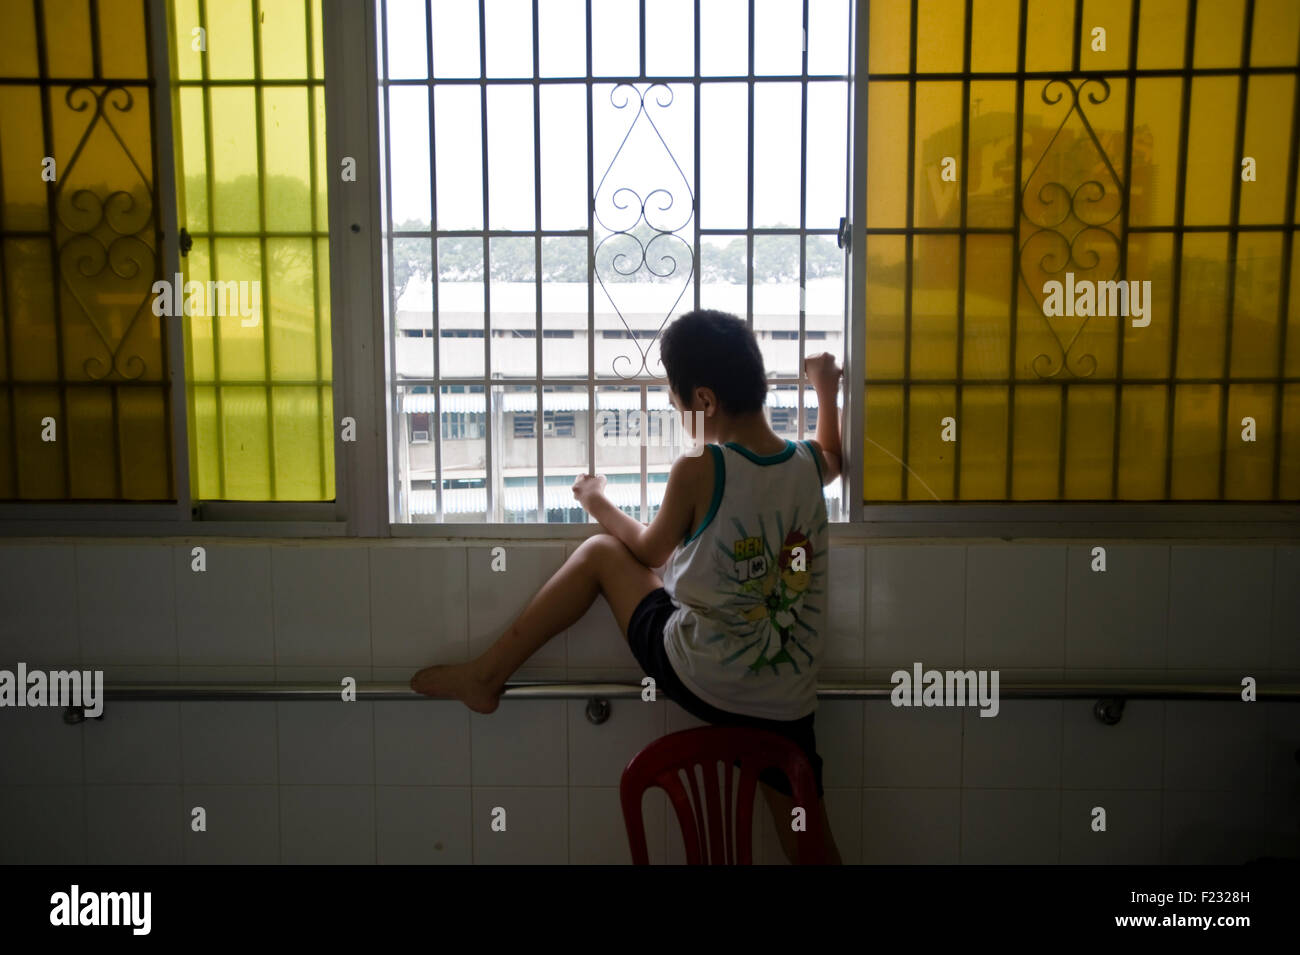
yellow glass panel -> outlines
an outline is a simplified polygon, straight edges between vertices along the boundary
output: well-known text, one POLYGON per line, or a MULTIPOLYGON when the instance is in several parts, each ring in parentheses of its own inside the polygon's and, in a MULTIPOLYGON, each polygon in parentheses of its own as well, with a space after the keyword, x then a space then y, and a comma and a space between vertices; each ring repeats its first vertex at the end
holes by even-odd
POLYGON ((957 371, 957 300, 959 235, 917 235, 915 239, 909 376, 914 380, 930 378, 955 378, 957 371))
POLYGON ((1294 66, 1297 62, 1298 35, 1300 35, 1300 5, 1291 0, 1255 0, 1252 36, 1251 65, 1256 67, 1267 66, 1294 66))
POLYGON ((902 82, 874 81, 868 84, 868 119, 866 211, 868 226, 878 228, 901 227, 907 225, 906 218, 908 85, 902 82))
POLYGON ((1227 291, 1227 236, 1223 233, 1188 233, 1183 240, 1182 280, 1180 294, 1180 312, 1178 316, 1178 352, 1175 366, 1177 378, 1219 377, 1223 374, 1226 319, 1228 310, 1227 291))
POLYGON ((976 235, 967 235, 966 282, 961 374, 964 379, 1004 379, 1008 377, 1010 296, 1013 281, 1012 250, 1010 236, 976 235))
POLYGON ((1282 241, 1281 233, 1244 232, 1239 234, 1234 278, 1231 366, 1231 375, 1235 377, 1270 377, 1277 371, 1279 303, 1282 241))
POLYGON ((959 177, 967 190, 967 225, 975 227, 997 227, 1008 228, 1012 225, 1017 191, 1013 188, 1015 129, 1015 84, 1010 81, 973 81, 970 85, 970 103, 968 169, 963 172, 959 169, 959 177))
POLYGON ((1073 24, 1072 6, 1063 8, 1060 0, 1029 0, 1027 9, 1025 67, 1029 71, 1063 71, 1072 69, 1073 24))
POLYGON ((1184 216, 1187 225, 1228 225, 1233 184, 1240 174, 1239 158, 1234 155, 1238 86, 1237 77, 1213 77, 1197 76, 1192 82, 1184 216))
POLYGON ((1054 384, 1017 387, 1014 392, 1013 456, 1012 469, 1012 500, 1058 500, 1061 389, 1054 384))
POLYGON ((178 131, 177 182, 178 200, 186 228, 192 233, 204 233, 210 230, 208 192, 209 184, 205 125, 206 107, 203 89, 195 87, 184 87, 177 93, 178 115, 174 117, 174 125, 178 131))
POLYGON ((1001 386, 967 386, 962 389, 959 438, 961 443, 960 468, 960 500, 1002 501, 1005 497, 1008 389, 1001 386))
POLYGON ((4 222, 6 230, 39 232, 49 229, 48 206, 48 184, 40 178, 38 164, 45 151, 42 126, 43 109, 40 89, 32 86, 13 86, 0 84, 0 128, 5 132, 0 138, 0 172, 3 176, 4 222))
MULTIPOLYGON (((15 445, 18 475, 17 497, 21 499, 54 499, 68 497, 64 457, 68 444, 67 440, 46 441, 42 439, 45 418, 55 420, 57 438, 59 425, 64 423, 59 390, 55 387, 19 386, 13 389, 15 445)), ((62 431, 66 440, 67 430, 65 426, 62 431)))
POLYGON ((1127 69, 1131 41, 1130 32, 1131 0, 1083 0, 1080 45, 1080 70, 1127 69), (1099 27, 1105 34, 1093 34, 1099 27), (1102 45, 1105 49, 1093 49, 1102 45))
POLYGON ((319 495, 325 499, 333 499, 336 495, 336 483, 334 449, 334 437, 335 431, 333 417, 332 388, 326 385, 318 389, 320 415, 317 422, 325 467, 324 486, 319 495))
POLYGON ((162 388, 118 388, 118 434, 121 445, 123 496, 133 500, 163 500, 173 497, 168 476, 172 473, 169 396, 162 388))
POLYGON ((962 440, 963 423, 957 417, 956 390, 949 386, 914 386, 910 389, 908 430, 909 444, 905 460, 908 466, 906 500, 951 501, 954 497, 954 478, 956 467, 956 443, 962 440), (944 418, 957 419, 955 426, 957 442, 943 440, 944 418))
POLYGON ((188 427, 191 482, 199 489, 223 487, 222 476, 221 431, 219 420, 216 387, 196 385, 191 382, 188 388, 189 423, 188 427))
POLYGON ((0 273, 5 283, 3 346, 5 496, 38 499, 166 500, 171 496, 169 388, 163 323, 149 306, 159 269, 157 201, 154 190, 152 118, 143 0, 103 0, 92 7, 99 18, 96 34, 88 0, 41 0, 6 12, 6 75, 42 79, 43 84, 0 83, 0 164, 6 236, 0 246, 0 273), (54 176, 43 176, 47 156, 54 176), (48 428, 54 428, 53 440, 41 440, 48 428), (45 72, 36 53, 46 53, 45 72))
POLYGON ((1184 68, 1188 5, 1187 0, 1143 0, 1140 11, 1138 45, 1138 70, 1184 68))
POLYGON ((66 396, 67 426, 65 431, 71 486, 68 496, 72 498, 113 499, 116 495, 117 462, 115 458, 117 439, 114 417, 115 388, 68 388, 66 396))
POLYGON ((916 84, 916 106, 914 192, 914 224, 923 227, 955 227, 960 225, 960 188, 966 173, 960 168, 961 156, 961 85, 956 82, 921 82, 916 84), (957 181, 944 181, 943 176, 944 164, 949 158, 957 181))
MULTIPOLYGON (((265 320, 259 320, 254 324, 247 324, 248 320, 226 308, 224 315, 214 318, 218 343, 221 381, 264 381, 267 377, 265 320)), ((247 283, 251 295, 252 283, 262 283, 261 246, 257 239, 219 239, 214 244, 216 252, 214 267, 217 283, 247 283)), ((273 306, 264 288, 261 298, 261 313, 264 317, 273 306)))
POLYGON ((1275 426, 1274 416, 1276 384, 1236 384, 1229 386, 1226 445, 1226 461, 1224 465, 1224 500, 1270 500, 1272 496, 1275 426), (1254 419, 1253 438, 1247 427, 1246 418, 1254 419))
MULTIPOLYGON (((31 3, 8 4, 5 13, 5 27, 0 32, 0 77, 11 78, 34 78, 39 76, 38 48, 36 40, 35 11, 31 3)), ((2 128, 9 129, 7 124, 2 128)))
POLYGON ((103 76, 111 78, 147 80, 149 75, 148 37, 143 6, 139 0, 95 0, 98 5, 99 42, 103 76))
POLYGON ((311 21, 312 69, 311 78, 320 78, 324 76, 322 11, 320 2, 310 2, 311 21))
POLYGON ((1300 384, 1287 384, 1283 386, 1282 415, 1282 426, 1278 499, 1286 501, 1300 500, 1300 384))
POLYGON ((1163 500, 1165 475, 1167 468, 1166 431, 1169 391, 1165 385, 1124 385, 1121 390, 1119 417, 1120 438, 1119 449, 1118 498, 1125 501, 1163 500))
POLYGON ((209 172, 213 181, 214 228, 219 231, 257 231, 260 227, 257 161, 256 102, 253 87, 218 88, 210 89, 212 154, 209 160, 209 172))
POLYGON ((1248 224, 1282 224, 1286 215, 1285 201, 1288 182, 1288 159, 1296 78, 1289 76, 1257 75, 1249 79, 1246 123, 1243 155, 1254 159, 1256 163, 1255 182, 1241 182, 1239 221, 1248 224))
POLYGON ((171 27, 173 76, 181 80, 197 80, 202 78, 204 53, 195 48, 200 42, 206 45, 206 39, 195 32, 201 28, 199 12, 199 0, 169 0, 169 22, 171 27))
POLYGON ((262 78, 267 79, 307 79, 306 7, 302 0, 258 0, 262 78))
MULTIPOLYGON (((322 432, 320 427, 319 390, 314 386, 282 386, 272 388, 275 426, 274 443, 276 470, 276 497, 280 499, 319 499, 333 495, 333 486, 326 487, 323 469, 322 432)), ((332 443, 328 450, 332 457, 332 443)))
POLYGON ((1242 65, 1242 37, 1244 26, 1245 0, 1215 0, 1215 2, 1200 2, 1197 7, 1194 66, 1199 69, 1222 67, 1234 67, 1242 65))
POLYGON ((1019 14, 1019 0, 972 0, 971 69, 976 72, 1013 71, 1017 68, 1017 45, 1019 14))
POLYGON ((1175 77, 1145 77, 1137 80, 1133 124, 1133 151, 1129 198, 1129 226, 1173 226, 1176 218, 1178 153, 1182 79, 1175 77))
POLYGON ((964 10, 964 0, 933 0, 918 6, 917 37, 917 72, 960 72, 963 67, 963 46, 965 25, 964 10))
POLYGON ((1168 377, 1170 364, 1170 345, 1174 324, 1172 268, 1173 236, 1168 233, 1130 233, 1128 240, 1127 278, 1132 281, 1150 281, 1150 325, 1135 327, 1131 320, 1123 322, 1123 349, 1122 372, 1125 378, 1149 379, 1168 377))
MULTIPOLYGON (((316 254, 313 263, 316 273, 316 285, 318 306, 321 323, 316 344, 320 356, 318 362, 320 382, 327 385, 332 382, 332 341, 329 332, 329 316, 330 286, 329 243, 326 237, 316 238, 316 254)), ((332 400, 332 389, 327 387, 323 389, 326 396, 326 405, 332 400)), ((327 461, 330 470, 333 465, 332 454, 327 461)), ((332 427, 327 423, 327 433, 332 433, 332 427)))
POLYGON ((868 382, 878 378, 899 379, 903 377, 904 325, 905 237, 869 234, 866 238, 866 286, 865 375, 868 382))
POLYGON ((876 0, 869 5, 868 68, 871 73, 894 72, 898 73, 907 72, 909 68, 910 0, 876 0))
POLYGON ((1283 369, 1285 377, 1295 378, 1300 376, 1300 242, 1293 242, 1290 275, 1290 288, 1288 312, 1286 319, 1286 345, 1283 369))
POLYGON ((308 128, 308 92, 304 87, 266 88, 263 93, 263 127, 265 139, 263 180, 266 185, 266 230, 271 231, 309 231, 312 227, 312 207, 311 152, 313 145, 308 128))
POLYGON ((269 293, 266 297, 270 309, 264 309, 270 331, 271 377, 276 381, 316 381, 318 376, 318 359, 315 296, 316 290, 311 269, 313 248, 312 240, 305 238, 267 239, 267 252, 272 265, 269 269, 269 293))
POLYGON ((270 410, 267 403, 267 391, 264 387, 224 386, 219 397, 222 421, 224 497, 239 500, 261 500, 272 499, 270 456, 270 410))
POLYGON ((17 468, 15 438, 11 425, 11 396, 9 388, 0 388, 0 499, 9 499, 17 496, 16 478, 17 468))
POLYGON ((1065 475, 1064 498, 1071 500, 1110 500, 1113 457, 1113 443, 1116 425, 1114 386, 1102 384, 1074 384, 1066 390, 1066 408, 1065 475))
MULTIPOLYGON (((187 378, 192 383, 212 384, 219 378, 215 364, 217 355, 215 337, 218 331, 217 323, 213 316, 205 314, 187 316, 185 341, 187 378)), ((210 253, 211 243, 206 239, 200 238, 195 240, 189 255, 184 259, 184 280, 197 282, 205 288, 212 278, 210 253)))
POLYGON ((209 79, 234 80, 252 79, 255 75, 253 32, 254 4, 251 0, 206 0, 202 8, 206 16, 206 53, 209 79))
POLYGON ((43 13, 47 75, 52 78, 94 78, 94 45, 89 22, 89 0, 40 0, 43 13))
POLYGON ((1209 500, 1218 498, 1218 478, 1220 447, 1219 430, 1221 386, 1212 384, 1179 384, 1174 387, 1174 422, 1171 500, 1209 500))
POLYGON ((1084 352, 1075 348, 1067 352, 1071 339, 1085 323, 1085 318, 1068 316, 1050 317, 1046 316, 1040 303, 1042 297, 1041 280, 1035 287, 1032 283, 1028 291, 1024 282, 1020 281, 1015 336, 1015 355, 1014 378, 1034 381, 1059 375, 1069 378, 1072 373, 1064 367, 1067 360, 1081 373, 1087 370, 1086 365, 1081 368, 1073 361, 1084 352))
POLYGON ((324 89, 318 86, 312 90, 313 107, 315 111, 315 122, 314 126, 316 161, 316 213, 315 230, 323 233, 328 231, 328 170, 325 134, 325 98, 324 89))
POLYGON ((902 387, 874 385, 867 381, 864 393, 864 430, 863 475, 864 499, 868 502, 894 502, 900 500, 902 487, 902 387))
POLYGON ((334 449, 332 415, 324 91, 321 82, 307 83, 309 68, 319 77, 322 59, 319 0, 262 0, 255 4, 236 2, 216 10, 210 0, 202 6, 208 32, 208 77, 235 82, 211 87, 191 79, 179 96, 178 136, 184 160, 182 223, 195 234, 195 245, 185 262, 187 280, 228 289, 239 308, 192 316, 186 325, 186 354, 190 373, 191 471, 197 499, 318 500, 334 498, 334 449), (212 222, 207 223, 208 189, 211 193, 212 222), (242 51, 223 49, 231 43, 246 44, 242 51), (256 22, 258 44, 251 43, 256 22))
POLYGON ((49 241, 41 239, 9 239, 4 242, 4 276, 7 286, 9 309, 8 319, 13 380, 33 382, 58 380, 60 373, 57 348, 57 324, 49 319, 55 312, 49 241))

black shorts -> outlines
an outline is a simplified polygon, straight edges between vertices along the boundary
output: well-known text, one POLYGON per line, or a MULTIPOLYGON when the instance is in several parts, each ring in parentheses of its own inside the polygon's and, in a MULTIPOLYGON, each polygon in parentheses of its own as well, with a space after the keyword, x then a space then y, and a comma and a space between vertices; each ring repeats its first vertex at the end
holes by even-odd
MULTIPOLYGON (((700 720, 716 725, 757 728, 772 731, 795 742, 806 754, 812 767, 818 796, 823 796, 823 762, 816 750, 814 727, 815 712, 794 721, 770 720, 721 710, 702 700, 688 689, 681 681, 667 656, 664 644, 665 623, 677 608, 665 590, 661 586, 645 596, 631 615, 627 634, 629 646, 645 673, 656 681, 657 688, 663 691, 667 697, 700 720)), ((759 779, 785 795, 792 796, 792 787, 784 772, 770 767, 759 774, 759 779)))

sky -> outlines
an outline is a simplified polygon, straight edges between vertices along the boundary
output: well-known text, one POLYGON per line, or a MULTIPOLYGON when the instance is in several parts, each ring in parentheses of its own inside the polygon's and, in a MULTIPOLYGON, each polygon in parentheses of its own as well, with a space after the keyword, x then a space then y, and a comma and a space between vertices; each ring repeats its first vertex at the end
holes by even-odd
MULTIPOLYGON (((634 189, 647 204, 647 221, 662 229, 691 228, 690 193, 698 193, 702 228, 745 229, 748 131, 745 83, 701 84, 700 184, 694 182, 693 90, 689 82, 652 87, 641 81, 646 111, 637 120, 637 93, 601 77, 634 76, 639 72, 639 5, 637 0, 593 0, 593 180, 599 218, 611 229, 629 228, 640 214, 640 203, 616 188, 634 189), (620 211, 615 201, 636 203, 620 211)), ((562 84, 541 89, 540 157, 543 230, 587 228, 586 103, 582 84, 562 84)), ((533 230, 535 201, 532 86, 488 87, 489 228, 533 230)), ((755 83, 754 226, 799 225, 800 84, 755 83)), ((479 86, 436 84, 435 101, 439 228, 483 229, 479 86)), ((844 213, 847 83, 808 83, 807 227, 834 229, 844 213)), ((430 219, 428 85, 390 86, 391 190, 394 222, 430 219)), ((432 0, 434 79, 479 76, 478 0, 432 0)), ((693 69, 693 3, 689 0, 646 0, 646 64, 649 75, 690 76, 693 69)), ((486 0, 487 78, 533 75, 531 0, 486 0)), ((585 3, 581 0, 539 0, 539 65, 541 77, 585 75, 585 3)), ((748 0, 701 0, 701 76, 730 75, 747 72, 748 0)), ((802 53, 802 0, 755 0, 755 76, 799 73, 802 53)), ((389 79, 427 79, 425 0, 387 0, 389 79)), ((844 75, 848 58, 848 0, 809 0, 809 74, 844 75)))

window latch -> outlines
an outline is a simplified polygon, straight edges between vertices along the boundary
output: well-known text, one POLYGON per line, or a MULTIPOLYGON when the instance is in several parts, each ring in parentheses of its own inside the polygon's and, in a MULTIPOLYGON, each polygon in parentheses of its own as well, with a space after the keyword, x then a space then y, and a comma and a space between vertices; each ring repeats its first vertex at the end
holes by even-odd
POLYGON ((179 245, 180 255, 183 257, 187 256, 193 245, 193 240, 185 228, 181 227, 179 234, 179 245))
POLYGON ((840 249, 847 249, 850 237, 849 224, 847 217, 841 217, 837 233, 837 244, 840 249))

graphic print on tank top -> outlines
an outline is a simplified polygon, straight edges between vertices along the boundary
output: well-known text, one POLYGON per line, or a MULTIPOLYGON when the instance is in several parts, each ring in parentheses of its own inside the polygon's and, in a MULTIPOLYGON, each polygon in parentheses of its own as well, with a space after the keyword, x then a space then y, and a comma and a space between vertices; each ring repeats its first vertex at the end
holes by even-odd
MULTIPOLYGON (((722 663, 742 662, 747 669, 756 674, 767 668, 778 674, 787 665, 797 674, 816 660, 803 635, 816 637, 816 629, 806 621, 822 616, 821 598, 825 595, 823 561, 813 562, 812 534, 805 529, 796 506, 789 531, 783 527, 780 511, 759 518, 757 528, 748 527, 734 517, 730 548, 719 537, 715 562, 719 580, 718 593, 724 596, 723 609, 739 615, 748 625, 730 635, 745 641, 737 651, 722 659, 722 663), (774 527, 776 535, 769 535, 769 521, 774 527), (779 551, 774 548, 772 541, 780 541, 779 551)), ((827 523, 822 515, 819 526, 809 530, 819 534, 827 523)), ((725 639, 728 634, 718 634, 713 640, 725 639)))

